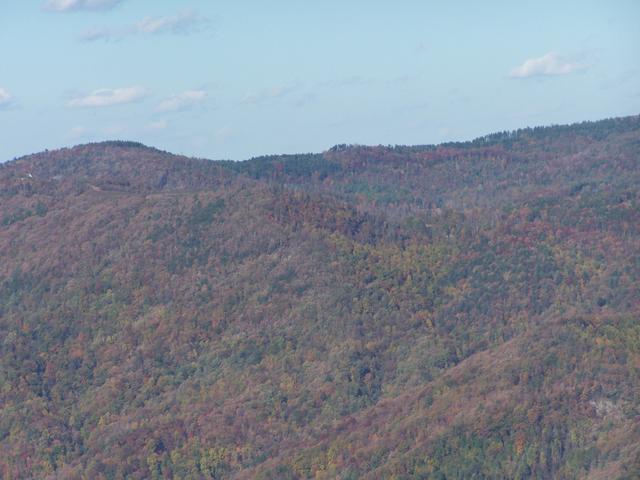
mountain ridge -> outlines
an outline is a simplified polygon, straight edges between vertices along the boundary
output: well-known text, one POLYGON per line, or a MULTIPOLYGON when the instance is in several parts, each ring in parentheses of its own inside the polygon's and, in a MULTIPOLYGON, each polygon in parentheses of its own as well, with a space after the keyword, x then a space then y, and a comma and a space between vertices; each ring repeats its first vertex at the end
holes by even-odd
MULTIPOLYGON (((324 152, 333 152, 342 151, 354 148, 385 148, 402 151, 431 150, 441 147, 466 147, 484 145, 488 143, 521 138, 553 131, 557 134, 570 130, 583 131, 587 136, 592 135, 602 139, 612 132, 622 133, 635 130, 640 122, 640 114, 621 117, 612 117, 600 120, 594 120, 561 124, 552 124, 544 126, 518 128, 514 130, 490 133, 465 141, 450 141, 437 144, 407 145, 400 144, 386 145, 337 144, 329 148, 324 152), (593 134, 593 128, 596 124, 603 131, 593 134)), ((137 141, 112 139, 94 142, 90 142, 67 147, 28 154, 0 163, 0 167, 6 165, 46 154, 50 152, 67 151, 79 148, 94 147, 98 148, 107 147, 140 148, 174 156, 196 160, 209 160, 215 162, 247 162, 258 159, 285 157, 293 157, 301 155, 319 155, 312 153, 300 153, 259 155, 243 160, 205 159, 201 157, 190 157, 169 152, 137 141)))

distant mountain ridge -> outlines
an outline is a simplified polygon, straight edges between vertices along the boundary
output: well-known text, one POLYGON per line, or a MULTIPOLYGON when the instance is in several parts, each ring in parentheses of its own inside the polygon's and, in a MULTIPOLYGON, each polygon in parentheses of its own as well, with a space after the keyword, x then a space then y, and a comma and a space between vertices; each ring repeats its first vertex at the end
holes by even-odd
POLYGON ((470 478, 549 479, 635 479, 640 467, 640 116, 492 134, 469 142, 427 146, 337 146, 322 153, 262 156, 241 162, 190 159, 132 142, 111 141, 28 155, 0 165, 0 478, 93 479, 127 478, 242 479, 466 479, 470 478))

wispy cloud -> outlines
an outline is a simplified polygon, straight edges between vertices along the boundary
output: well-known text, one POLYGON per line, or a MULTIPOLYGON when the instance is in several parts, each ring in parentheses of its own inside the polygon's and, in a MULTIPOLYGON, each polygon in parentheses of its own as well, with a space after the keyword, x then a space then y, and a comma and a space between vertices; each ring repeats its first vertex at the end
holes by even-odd
POLYGON ((89 108, 106 107, 116 105, 131 103, 139 100, 147 96, 148 92, 143 87, 136 86, 113 89, 103 89, 97 90, 88 95, 74 98, 68 102, 68 107, 81 108, 89 108))
POLYGON ((192 108, 202 103, 207 98, 207 92, 200 90, 189 90, 179 94, 173 95, 166 99, 160 102, 156 108, 156 111, 161 112, 172 112, 192 108))
POLYGON ((522 64, 512 69, 509 75, 512 78, 526 78, 538 76, 556 76, 565 75, 585 70, 587 66, 583 64, 572 62, 555 52, 549 52, 541 57, 528 59, 522 64))
POLYGON ((100 40, 117 40, 122 39, 128 36, 137 35, 165 34, 186 35, 199 32, 208 28, 211 24, 210 20, 205 17, 201 16, 192 10, 184 10, 174 15, 155 17, 146 17, 134 24, 122 27, 113 28, 105 27, 94 27, 83 32, 80 36, 80 40, 88 42, 100 40))
POLYGON ((3 88, 0 88, 0 110, 5 110, 10 108, 14 105, 14 101, 13 98, 9 92, 3 88))
POLYGON ((136 24, 136 30, 140 33, 144 33, 153 34, 162 33, 185 34, 192 33, 201 25, 206 22, 205 18, 200 16, 192 10, 186 10, 172 16, 156 17, 146 17, 136 24))
POLYGON ((240 103, 256 105, 267 102, 268 101, 282 98, 292 93, 298 89, 298 85, 281 85, 254 92, 251 91, 246 93, 242 98, 240 103))
POLYGON ((43 5, 43 10, 54 12, 62 12, 83 11, 108 10, 113 8, 124 0, 47 0, 43 5))

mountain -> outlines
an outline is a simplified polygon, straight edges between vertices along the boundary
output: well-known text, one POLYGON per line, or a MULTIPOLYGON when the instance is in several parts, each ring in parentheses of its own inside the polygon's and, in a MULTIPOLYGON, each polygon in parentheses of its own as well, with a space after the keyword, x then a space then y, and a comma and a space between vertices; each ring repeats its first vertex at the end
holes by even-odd
POLYGON ((0 478, 7 479, 220 479, 484 479, 635 479, 640 466, 640 115, 596 122, 503 132, 467 142, 428 146, 336 146, 323 153, 261 157, 240 163, 178 157, 134 142, 96 143, 26 156, 0 165, 0 478))

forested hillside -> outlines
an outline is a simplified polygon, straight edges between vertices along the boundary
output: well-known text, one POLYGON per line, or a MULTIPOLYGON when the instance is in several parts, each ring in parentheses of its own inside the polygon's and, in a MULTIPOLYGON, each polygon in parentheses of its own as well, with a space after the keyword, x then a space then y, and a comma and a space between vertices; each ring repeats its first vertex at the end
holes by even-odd
POLYGON ((106 142, 40 153, 0 164, 0 478, 5 479, 539 479, 640 479, 640 116, 625 118, 499 133, 468 142, 428 146, 337 146, 319 154, 271 156, 236 162, 184 158, 131 142, 106 142))

